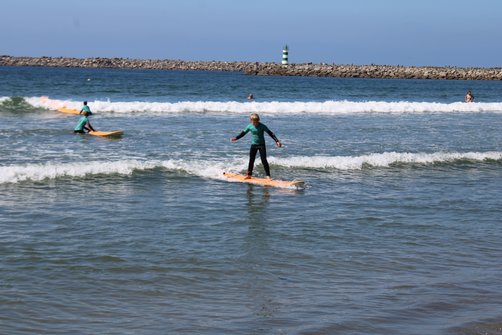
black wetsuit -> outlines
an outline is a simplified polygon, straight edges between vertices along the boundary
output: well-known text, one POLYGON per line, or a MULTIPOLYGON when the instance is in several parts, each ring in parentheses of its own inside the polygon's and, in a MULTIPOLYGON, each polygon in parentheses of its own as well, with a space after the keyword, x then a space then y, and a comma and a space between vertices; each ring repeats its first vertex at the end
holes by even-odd
POLYGON ((270 170, 266 155, 266 148, 264 136, 265 131, 277 144, 279 141, 272 131, 269 130, 268 127, 263 124, 259 123, 256 127, 252 124, 249 124, 240 134, 236 136, 236 139, 240 139, 248 133, 246 132, 252 132, 252 143, 250 149, 250 155, 247 174, 251 176, 253 171, 256 154, 259 150, 262 164, 265 170, 266 176, 270 176, 270 170))

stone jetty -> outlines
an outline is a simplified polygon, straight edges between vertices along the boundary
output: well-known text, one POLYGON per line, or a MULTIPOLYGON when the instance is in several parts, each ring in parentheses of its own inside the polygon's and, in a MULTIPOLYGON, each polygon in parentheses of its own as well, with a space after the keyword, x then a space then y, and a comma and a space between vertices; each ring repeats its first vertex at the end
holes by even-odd
POLYGON ((24 57, 0 56, 0 66, 24 66, 47 67, 61 67, 84 68, 111 68, 144 69, 167 70, 177 70, 222 71, 233 71, 244 72, 249 65, 249 62, 233 62, 211 61, 193 61, 171 60, 136 59, 122 58, 75 58, 53 57, 24 57))
POLYGON ((417 79, 470 80, 502 80, 502 68, 471 68, 449 67, 412 67, 400 66, 378 65, 340 65, 312 64, 291 64, 286 67, 275 64, 259 64, 253 68, 246 68, 246 74, 263 75, 302 76, 331 77, 354 78, 372 78, 417 79))
POLYGON ((26 66, 49 67, 100 68, 154 69, 159 70, 178 70, 183 71, 187 70, 210 71, 233 71, 245 73, 249 75, 272 76, 305 76, 328 77, 357 78, 389 78, 412 79, 437 79, 460 80, 502 80, 502 68, 471 68, 449 67, 434 67, 430 66, 418 67, 382 65, 368 65, 308 64, 290 64, 285 66, 275 63, 251 62, 197 61, 115 58, 74 58, 52 57, 26 57, 0 56, 0 66, 26 66))

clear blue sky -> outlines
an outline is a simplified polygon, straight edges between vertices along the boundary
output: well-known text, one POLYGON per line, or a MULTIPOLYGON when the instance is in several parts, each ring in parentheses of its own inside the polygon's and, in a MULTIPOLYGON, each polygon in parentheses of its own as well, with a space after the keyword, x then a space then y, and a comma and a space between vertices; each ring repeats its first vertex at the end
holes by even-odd
POLYGON ((253 0, 249 1, 239 0, 2 0, 0 15, 0 54, 24 56, 116 57, 195 60, 248 61, 269 61, 280 62, 282 47, 287 43, 290 49, 290 63, 312 62, 317 63, 362 64, 482 66, 502 67, 502 0, 253 0))

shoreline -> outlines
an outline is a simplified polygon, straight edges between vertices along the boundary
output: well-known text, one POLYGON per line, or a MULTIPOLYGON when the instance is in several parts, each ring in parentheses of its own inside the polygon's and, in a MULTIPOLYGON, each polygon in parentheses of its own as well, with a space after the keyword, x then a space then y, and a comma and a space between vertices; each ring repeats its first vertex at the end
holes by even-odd
POLYGON ((162 70, 242 72, 247 75, 268 76, 300 76, 323 77, 354 78, 405 79, 471 80, 502 80, 502 68, 478 68, 423 66, 364 65, 318 64, 309 63, 305 64, 290 64, 286 67, 276 63, 266 62, 231 61, 195 61, 144 59, 114 58, 77 58, 55 57, 19 57, 4 55, 0 57, 0 66, 64 67, 71 68, 105 68, 162 70))

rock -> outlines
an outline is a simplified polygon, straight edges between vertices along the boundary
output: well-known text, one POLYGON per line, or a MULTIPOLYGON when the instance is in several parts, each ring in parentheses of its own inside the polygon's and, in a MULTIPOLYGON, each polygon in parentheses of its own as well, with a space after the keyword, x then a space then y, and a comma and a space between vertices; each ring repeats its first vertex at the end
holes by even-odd
POLYGON ((276 63, 240 62, 196 61, 168 60, 143 60, 123 58, 86 58, 82 59, 57 57, 16 57, 5 55, 0 57, 0 66, 33 66, 56 67, 103 68, 120 68, 143 69, 172 70, 237 71, 251 75, 307 76, 332 77, 375 78, 391 78, 440 79, 475 80, 502 80, 502 68, 469 68, 447 67, 412 67, 381 65, 357 65, 315 64, 311 63, 301 64, 290 64, 286 67, 276 63))

